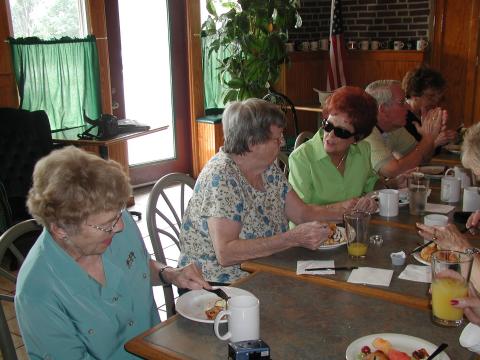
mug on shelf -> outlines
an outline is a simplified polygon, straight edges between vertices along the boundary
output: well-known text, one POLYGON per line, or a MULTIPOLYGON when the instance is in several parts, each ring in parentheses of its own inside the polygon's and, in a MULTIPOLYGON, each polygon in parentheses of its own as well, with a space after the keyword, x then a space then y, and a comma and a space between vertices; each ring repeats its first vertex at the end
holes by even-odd
POLYGON ((367 40, 362 40, 364 41, 360 41, 359 46, 360 49, 363 50, 368 50, 369 48, 369 41, 367 40))
POLYGON ((305 41, 303 42, 302 42, 300 47, 301 49, 301 51, 309 51, 310 49, 310 42, 306 41, 305 41))
POLYGON ((374 40, 373 42, 372 40, 370 46, 371 50, 378 50, 382 48, 382 43, 378 41, 374 40))
POLYGON ((402 41, 396 40, 398 41, 394 41, 393 49, 397 51, 400 50, 402 50, 405 45, 402 41))
POLYGON ((329 39, 325 38, 320 40, 320 49, 323 50, 328 50, 329 46, 329 39))
POLYGON ((357 49, 357 45, 356 41, 348 41, 347 44, 347 49, 349 50, 353 50, 357 49))
POLYGON ((422 51, 426 49, 428 47, 429 43, 428 41, 423 39, 419 39, 416 44, 416 47, 417 51, 422 51))
POLYGON ((290 42, 285 44, 285 48, 287 52, 293 52, 294 50, 294 43, 290 42))
POLYGON ((313 51, 317 51, 318 49, 318 41, 310 41, 310 50, 313 51))

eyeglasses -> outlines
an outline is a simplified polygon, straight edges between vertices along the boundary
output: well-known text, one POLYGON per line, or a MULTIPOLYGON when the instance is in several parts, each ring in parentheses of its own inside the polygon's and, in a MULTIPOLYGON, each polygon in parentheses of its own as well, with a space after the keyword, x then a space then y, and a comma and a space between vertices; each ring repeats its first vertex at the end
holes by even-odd
POLYGON ((355 135, 355 133, 353 133, 345 129, 338 127, 335 126, 328 121, 329 120, 324 119, 322 122, 322 127, 324 131, 329 133, 333 130, 334 133, 336 137, 343 139, 347 139, 355 135))
POLYGON ((110 226, 111 227, 106 227, 99 225, 90 224, 86 223, 86 225, 93 228, 110 234, 111 232, 112 234, 113 230, 119 221, 125 209, 125 205, 119 212, 110 226))
POLYGON ((405 98, 399 99, 393 99, 392 97, 391 102, 393 102, 401 106, 404 106, 406 104, 406 100, 405 98))

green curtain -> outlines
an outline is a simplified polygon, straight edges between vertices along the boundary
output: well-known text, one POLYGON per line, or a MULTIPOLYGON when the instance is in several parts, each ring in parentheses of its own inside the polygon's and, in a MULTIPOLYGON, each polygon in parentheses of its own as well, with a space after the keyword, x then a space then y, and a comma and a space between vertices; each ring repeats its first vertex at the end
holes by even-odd
POLYGON ((225 106, 223 99, 223 92, 227 89, 221 82, 218 68, 219 64, 219 60, 222 60, 228 56, 228 53, 222 50, 218 52, 215 51, 209 52, 209 45, 213 40, 211 36, 202 36, 202 59, 205 100, 205 109, 216 108, 224 108, 225 106))
POLYGON ((84 39, 78 39, 64 38, 46 41, 35 38, 9 38, 12 51, 13 63, 17 84, 20 96, 20 108, 31 111, 38 110, 43 110, 47 112, 52 130, 74 127, 84 125, 83 110, 89 118, 96 119, 101 116, 101 107, 98 54, 95 36, 88 36, 84 39))

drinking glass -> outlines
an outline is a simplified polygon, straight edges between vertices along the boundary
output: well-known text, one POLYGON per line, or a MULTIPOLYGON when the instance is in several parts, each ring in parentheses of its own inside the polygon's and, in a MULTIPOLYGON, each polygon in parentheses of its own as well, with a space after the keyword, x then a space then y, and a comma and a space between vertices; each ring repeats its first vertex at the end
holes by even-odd
POLYGON ((441 250, 433 253, 431 262, 432 272, 432 283, 431 287, 432 303, 432 316, 435 323, 445 326, 458 326, 462 324, 463 320, 463 309, 453 307, 450 303, 451 299, 466 297, 468 293, 468 288, 473 260, 473 255, 450 250, 441 250))
POLYGON ((368 247, 368 227, 370 219, 370 214, 364 211, 352 210, 344 213, 344 219, 347 241, 347 248, 349 256, 353 259, 358 259, 365 258, 368 247))
POLYGON ((425 209, 427 201, 429 186, 429 179, 425 177, 424 173, 418 173, 414 172, 408 179, 409 201, 409 210, 410 214, 415 215, 421 215, 425 213, 425 209))

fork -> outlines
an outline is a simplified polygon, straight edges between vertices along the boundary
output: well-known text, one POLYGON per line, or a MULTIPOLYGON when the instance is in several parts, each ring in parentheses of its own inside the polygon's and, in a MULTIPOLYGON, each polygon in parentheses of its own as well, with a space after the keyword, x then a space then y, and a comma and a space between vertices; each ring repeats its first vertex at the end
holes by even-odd
POLYGON ((230 300, 230 296, 227 295, 224 290, 220 288, 212 289, 207 289, 205 288, 203 289, 209 292, 214 293, 218 296, 226 301, 228 301, 229 298, 230 300))

